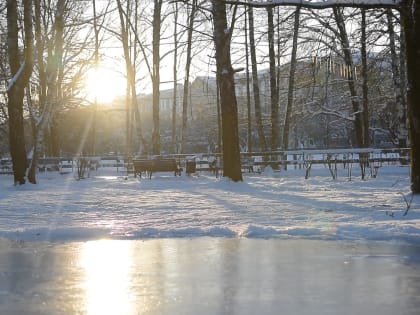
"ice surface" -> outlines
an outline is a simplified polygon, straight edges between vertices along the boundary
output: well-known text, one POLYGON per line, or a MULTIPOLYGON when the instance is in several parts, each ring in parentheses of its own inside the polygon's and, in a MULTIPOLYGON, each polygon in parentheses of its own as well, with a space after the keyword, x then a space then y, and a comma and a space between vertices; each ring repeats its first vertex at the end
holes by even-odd
POLYGON ((351 315, 417 315, 420 308, 420 247, 415 245, 392 244, 384 242, 361 243, 342 241, 291 240, 199 237, 192 239, 185 238, 137 240, 104 240, 84 242, 53 243, 49 242, 0 241, 0 314, 15 315, 60 315, 75 314, 106 315, 181 314, 187 315, 234 314, 248 315, 283 314, 316 315, 336 314, 351 315))
POLYGON ((350 181, 345 170, 340 170, 338 179, 332 180, 327 169, 314 167, 308 180, 304 180, 304 170, 296 169, 281 172, 267 171, 262 174, 244 174, 244 183, 233 183, 225 178, 216 178, 205 172, 192 176, 175 177, 171 174, 158 173, 151 180, 134 178, 110 168, 104 168, 92 173, 90 178, 78 181, 71 174, 45 173, 38 176, 39 184, 17 187, 10 176, 0 176, 0 315, 23 315, 88 314, 92 315, 185 314, 235 314, 248 315, 281 314, 326 315, 330 314, 417 315, 420 305, 420 197, 414 196, 407 215, 403 215, 407 207, 403 194, 410 200, 408 167, 385 166, 380 169, 378 177, 362 181, 354 169, 350 181))

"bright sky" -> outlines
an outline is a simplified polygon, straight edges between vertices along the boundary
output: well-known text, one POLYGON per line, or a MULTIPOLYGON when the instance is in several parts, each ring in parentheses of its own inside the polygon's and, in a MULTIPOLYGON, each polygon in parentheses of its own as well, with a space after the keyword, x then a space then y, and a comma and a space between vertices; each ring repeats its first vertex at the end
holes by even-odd
POLYGON ((99 66, 98 69, 94 69, 89 70, 86 76, 86 87, 87 99, 91 102, 95 101, 95 97, 99 103, 106 103, 111 102, 115 97, 120 95, 124 95, 126 85, 125 80, 122 75, 114 70, 104 67, 99 66))

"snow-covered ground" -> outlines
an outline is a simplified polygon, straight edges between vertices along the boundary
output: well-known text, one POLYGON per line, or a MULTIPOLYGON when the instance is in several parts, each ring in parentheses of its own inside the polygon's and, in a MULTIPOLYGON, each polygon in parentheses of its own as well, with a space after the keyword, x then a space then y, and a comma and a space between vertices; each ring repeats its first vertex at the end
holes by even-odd
POLYGON ((321 166, 312 169, 310 178, 305 181, 303 168, 277 172, 266 170, 261 174, 244 173, 244 182, 234 183, 225 178, 216 178, 209 173, 203 172, 197 175, 176 177, 169 173, 156 173, 151 180, 129 177, 113 168, 102 168, 90 174, 90 179, 76 180, 72 174, 61 175, 57 172, 38 174, 39 185, 14 186, 10 175, 0 175, 0 238, 23 240, 73 241, 106 238, 118 239, 175 238, 206 236, 236 238, 294 238, 340 240, 375 240, 413 242, 420 242, 420 196, 415 195, 412 201, 409 186, 409 166, 387 166, 380 167, 378 178, 360 179, 358 167, 353 167, 351 181, 348 176, 348 171, 340 168, 338 178, 333 181, 327 168, 321 166), (405 216, 407 205, 412 205, 405 216))

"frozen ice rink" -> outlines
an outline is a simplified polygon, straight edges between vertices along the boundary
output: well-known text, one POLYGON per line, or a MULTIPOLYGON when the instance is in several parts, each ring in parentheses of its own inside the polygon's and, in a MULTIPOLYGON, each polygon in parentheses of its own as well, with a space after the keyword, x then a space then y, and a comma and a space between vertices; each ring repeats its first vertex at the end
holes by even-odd
POLYGON ((180 238, 138 240, 100 240, 84 242, 49 242, 0 240, 0 314, 10 315, 43 314, 93 314, 97 315, 118 314, 253 314, 342 314, 418 315, 420 307, 420 246, 385 242, 357 242, 339 241, 259 239, 201 237, 192 239, 180 238))

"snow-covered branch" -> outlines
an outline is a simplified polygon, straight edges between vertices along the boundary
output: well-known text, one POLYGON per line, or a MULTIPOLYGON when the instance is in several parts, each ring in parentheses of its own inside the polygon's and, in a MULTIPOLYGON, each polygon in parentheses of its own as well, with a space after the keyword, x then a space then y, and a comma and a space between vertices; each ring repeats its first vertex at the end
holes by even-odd
POLYGON ((283 6, 298 6, 311 9, 323 9, 335 7, 352 7, 375 8, 398 8, 403 2, 403 0, 279 0, 257 1, 236 1, 232 0, 232 1, 227 0, 226 3, 233 4, 238 4, 255 7, 283 6))
POLYGON ((18 80, 22 73, 25 68, 25 62, 23 62, 20 67, 16 73, 12 78, 8 84, 7 87, 7 91, 11 91, 10 90, 13 86, 18 80))
POLYGON ((326 115, 333 116, 341 120, 350 121, 354 122, 354 116, 350 116, 346 115, 339 111, 334 110, 325 108, 321 108, 321 109, 317 111, 312 113, 312 116, 315 117, 319 115, 326 115))

